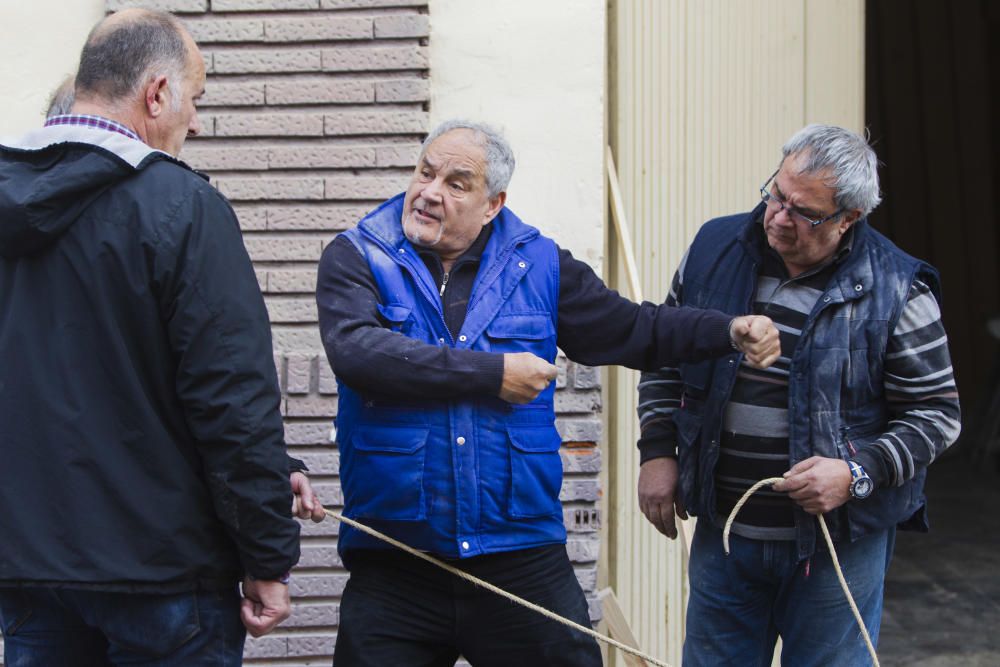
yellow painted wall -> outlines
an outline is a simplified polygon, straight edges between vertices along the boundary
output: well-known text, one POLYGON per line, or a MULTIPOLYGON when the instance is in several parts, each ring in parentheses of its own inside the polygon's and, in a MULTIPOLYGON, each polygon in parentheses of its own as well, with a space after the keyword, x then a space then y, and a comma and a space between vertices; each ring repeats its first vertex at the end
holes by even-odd
MULTIPOLYGON (((617 164, 646 299, 661 302, 684 249, 702 222, 714 216, 749 210, 759 201, 758 188, 778 165, 781 145, 793 132, 809 122, 830 122, 860 130, 863 124, 864 8, 863 0, 615 0, 609 11, 609 137, 617 164)), ((686 580, 679 545, 659 535, 639 513, 635 498, 638 467, 635 407, 637 373, 619 370, 612 373, 609 395, 611 429, 607 454, 609 504, 608 583, 613 586, 643 647, 677 666, 680 662, 686 580)), ((617 261, 611 260, 611 279, 628 292, 617 261)))

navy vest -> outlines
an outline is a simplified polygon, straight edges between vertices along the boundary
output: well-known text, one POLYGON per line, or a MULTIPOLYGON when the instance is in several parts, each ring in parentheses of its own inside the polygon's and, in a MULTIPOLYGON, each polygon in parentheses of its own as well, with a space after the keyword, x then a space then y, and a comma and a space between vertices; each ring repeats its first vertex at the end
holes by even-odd
MULTIPOLYGON (((464 400, 403 400, 358 392, 341 382, 337 426, 345 515, 365 522, 418 549, 453 558, 566 542, 559 494, 562 482, 561 439, 556 429, 552 384, 528 405, 513 405, 494 397, 472 396, 464 400)), ((530 352, 554 364, 557 352, 556 334, 559 275, 558 248, 504 207, 492 223, 495 227, 484 250, 462 329, 454 338, 446 326, 437 285, 401 229, 402 193, 379 207, 346 234, 367 260, 380 292, 379 312, 390 329, 422 343, 498 353, 530 352)), ((344 525, 339 538, 339 549, 346 562, 352 549, 388 546, 344 525)))
MULTIPOLYGON (((840 263, 806 321, 790 367, 788 402, 790 454, 789 467, 812 456, 849 458, 849 443, 858 450, 873 443, 887 428, 888 414, 883 387, 883 365, 887 342, 900 316, 915 277, 928 285, 940 302, 938 274, 932 267, 907 255, 862 220, 855 224, 854 243, 846 259, 840 263)), ((733 354, 716 360, 680 365, 684 388, 682 408, 673 414, 677 428, 681 494, 688 510, 697 515, 714 518, 716 502, 713 474, 718 460, 723 409, 734 385, 740 356, 733 354)), ((752 232, 762 213, 762 205, 752 212, 711 220, 702 227, 691 246, 683 274, 683 305, 718 309, 734 315, 750 313, 761 260, 752 232)), ((880 488, 866 500, 853 500, 825 516, 833 535, 850 540, 897 524, 926 531, 924 487, 925 470, 900 487, 880 488)), ((800 558, 814 553, 816 541, 816 522, 804 511, 796 507, 796 530, 800 558)))

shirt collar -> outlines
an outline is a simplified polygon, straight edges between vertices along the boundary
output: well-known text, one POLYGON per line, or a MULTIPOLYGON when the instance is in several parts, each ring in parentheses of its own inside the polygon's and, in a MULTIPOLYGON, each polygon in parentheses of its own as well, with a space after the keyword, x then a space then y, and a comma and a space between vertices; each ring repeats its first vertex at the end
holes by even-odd
POLYGON ((141 141, 138 135, 128 127, 110 119, 99 116, 80 114, 64 114, 48 118, 45 123, 45 127, 60 125, 65 125, 82 126, 116 132, 137 141, 141 141))

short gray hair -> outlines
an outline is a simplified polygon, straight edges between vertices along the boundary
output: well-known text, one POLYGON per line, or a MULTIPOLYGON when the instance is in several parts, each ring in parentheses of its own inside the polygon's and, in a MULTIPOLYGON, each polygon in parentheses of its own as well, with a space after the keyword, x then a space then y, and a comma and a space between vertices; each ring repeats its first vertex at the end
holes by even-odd
POLYGON ((493 198, 507 189, 515 168, 515 160, 513 152, 505 137, 499 131, 488 125, 481 123, 459 119, 451 119, 441 123, 427 136, 422 145, 420 154, 422 158, 430 144, 445 133, 460 129, 471 130, 484 151, 486 160, 486 182, 489 197, 493 198))
POLYGON ((166 74, 175 110, 180 106, 180 82, 189 65, 188 49, 183 36, 184 29, 180 21, 169 13, 152 10, 131 10, 122 20, 114 21, 115 15, 105 19, 92 30, 82 51, 76 79, 76 97, 95 96, 108 102, 117 102, 127 99, 142 87, 151 74, 166 74))
POLYGON ((65 79, 55 90, 50 98, 46 114, 46 118, 50 118, 55 116, 69 113, 75 101, 75 76, 71 75, 65 79))
POLYGON ((800 173, 809 174, 829 170, 832 175, 827 185, 835 190, 835 204, 846 210, 860 210, 863 217, 869 215, 881 201, 877 169, 878 161, 876 154, 865 137, 838 126, 810 124, 794 134, 783 146, 783 160, 791 155, 801 155, 806 159, 800 173))

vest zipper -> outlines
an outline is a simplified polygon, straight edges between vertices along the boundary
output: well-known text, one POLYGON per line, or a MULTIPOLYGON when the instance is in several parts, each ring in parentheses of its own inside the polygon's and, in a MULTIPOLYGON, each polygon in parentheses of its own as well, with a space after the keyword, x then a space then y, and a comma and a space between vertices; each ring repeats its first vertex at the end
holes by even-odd
POLYGON ((440 286, 439 295, 443 298, 449 279, 450 273, 447 272, 443 274, 442 282, 440 286))

